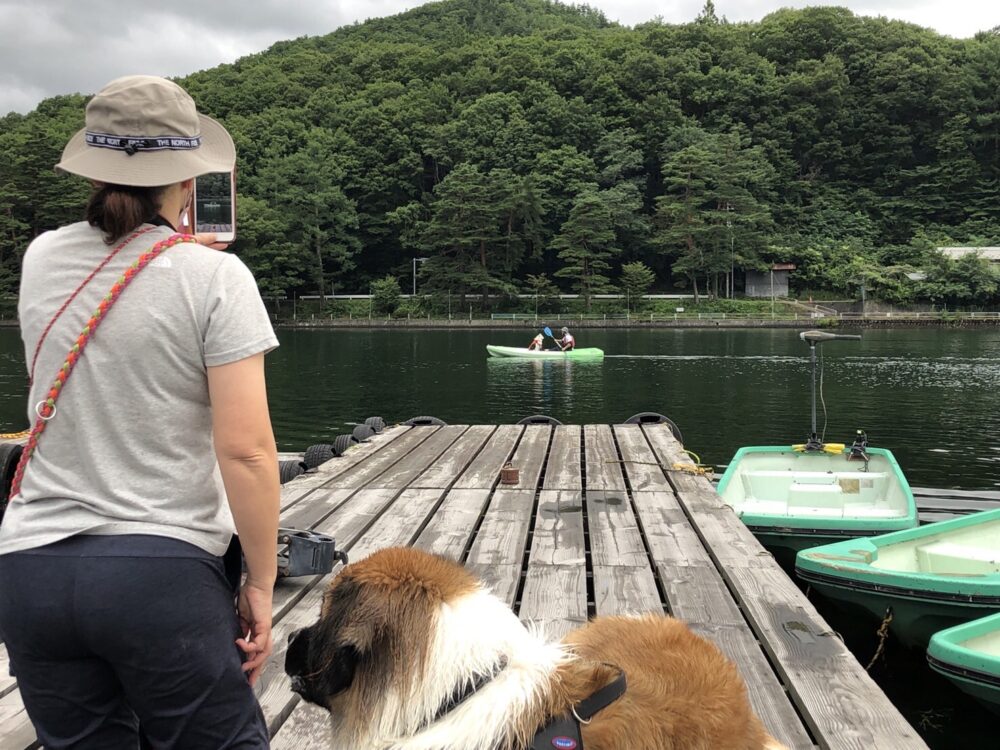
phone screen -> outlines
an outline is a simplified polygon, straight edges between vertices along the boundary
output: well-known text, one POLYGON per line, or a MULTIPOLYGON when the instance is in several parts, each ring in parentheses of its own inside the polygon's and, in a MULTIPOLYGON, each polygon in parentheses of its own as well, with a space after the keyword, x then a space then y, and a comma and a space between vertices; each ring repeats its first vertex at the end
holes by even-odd
POLYGON ((215 232, 219 241, 232 241, 235 236, 235 198, 232 172, 223 172, 206 174, 196 178, 194 200, 194 232, 215 232))

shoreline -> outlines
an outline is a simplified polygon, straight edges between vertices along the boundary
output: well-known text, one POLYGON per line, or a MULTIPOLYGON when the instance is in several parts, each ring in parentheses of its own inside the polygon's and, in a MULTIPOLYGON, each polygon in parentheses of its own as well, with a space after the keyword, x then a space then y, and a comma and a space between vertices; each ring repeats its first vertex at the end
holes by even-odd
MULTIPOLYGON (((952 318, 906 317, 902 313, 889 317, 845 318, 747 318, 659 319, 652 320, 632 319, 588 319, 551 317, 547 318, 510 320, 506 319, 431 318, 393 319, 339 319, 315 318, 295 320, 271 320, 275 328, 290 329, 405 330, 517 330, 534 329, 544 325, 554 328, 565 326, 578 329, 789 329, 831 328, 883 329, 934 328, 986 329, 1000 328, 1000 317, 956 317, 952 318)), ((15 319, 2 319, 0 328, 19 328, 19 322, 15 319)))
POLYGON ((565 326, 578 329, 779 329, 832 328, 884 329, 901 328, 1000 328, 1000 318, 909 318, 903 317, 873 318, 734 319, 730 318, 659 320, 583 319, 553 317, 535 320, 441 319, 335 319, 281 320, 273 321, 276 328, 387 330, 485 330, 532 329, 545 325, 554 328, 565 326))

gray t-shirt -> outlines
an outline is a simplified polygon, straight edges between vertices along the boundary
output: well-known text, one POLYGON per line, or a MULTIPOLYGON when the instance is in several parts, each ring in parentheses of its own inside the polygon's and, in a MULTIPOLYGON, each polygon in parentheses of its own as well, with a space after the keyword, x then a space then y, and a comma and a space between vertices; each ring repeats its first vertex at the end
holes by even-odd
MULTIPOLYGON (((152 534, 187 541, 217 556, 223 553, 234 529, 213 447, 206 367, 234 362, 274 348, 278 343, 251 273, 238 257, 191 243, 169 247, 133 280, 98 327, 57 400, 57 412, 43 432, 23 480, 20 494, 12 499, 0 526, 0 554, 43 546, 77 534, 152 534)), ((24 258, 19 303, 21 330, 29 369, 40 336, 61 305, 110 252, 98 230, 82 222, 43 234, 30 244, 24 258)), ((173 234, 169 228, 158 227, 133 240, 83 289, 50 330, 39 352, 28 403, 29 424, 36 422, 34 406, 44 398, 68 352, 102 298, 125 269, 156 242, 173 234)))

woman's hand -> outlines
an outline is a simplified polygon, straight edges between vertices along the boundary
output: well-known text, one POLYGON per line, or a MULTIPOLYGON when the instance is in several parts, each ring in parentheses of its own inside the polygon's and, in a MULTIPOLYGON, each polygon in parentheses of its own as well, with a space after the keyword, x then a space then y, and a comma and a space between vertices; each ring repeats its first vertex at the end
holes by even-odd
POLYGON ((224 250, 228 248, 230 243, 216 242, 217 233, 207 232, 203 232, 201 233, 196 233, 194 236, 198 243, 213 249, 224 250))
POLYGON ((240 622, 240 629, 244 636, 236 640, 236 644, 246 654, 246 660, 242 667, 243 671, 249 673, 249 681, 251 686, 255 685, 261 673, 263 666, 273 651, 272 624, 272 605, 273 585, 257 585, 248 578, 240 590, 238 600, 238 611, 240 622))

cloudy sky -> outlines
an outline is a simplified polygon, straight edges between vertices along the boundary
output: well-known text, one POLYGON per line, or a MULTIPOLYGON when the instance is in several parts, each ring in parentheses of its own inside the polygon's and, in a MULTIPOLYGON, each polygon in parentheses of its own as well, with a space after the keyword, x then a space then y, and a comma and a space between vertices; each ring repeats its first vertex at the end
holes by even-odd
MULTIPOLYGON (((341 25, 396 13, 424 4, 428 0, 173 0, 169 2, 90 0, 0 0, 0 113, 30 111, 45 97, 76 92, 93 93, 114 77, 134 73, 179 76, 215 66, 264 49, 277 41, 329 33, 341 25)), ((999 0, 733 0, 715 0, 717 13, 734 21, 757 20, 777 8, 825 4, 843 5, 862 15, 880 15, 909 21, 955 37, 967 37, 1000 24, 999 0)), ((669 23, 692 21, 704 4, 704 0, 586 0, 588 5, 601 9, 609 18, 630 26, 659 16, 669 23)))

